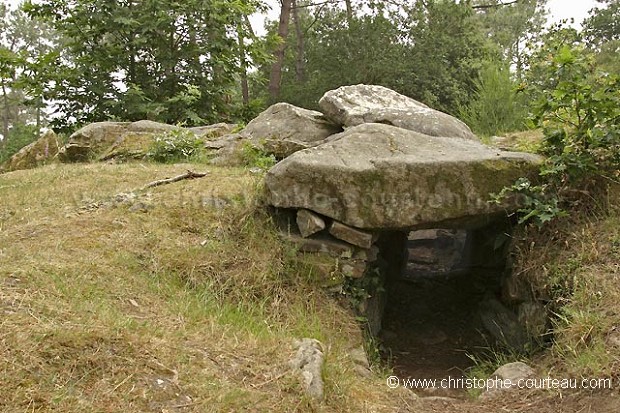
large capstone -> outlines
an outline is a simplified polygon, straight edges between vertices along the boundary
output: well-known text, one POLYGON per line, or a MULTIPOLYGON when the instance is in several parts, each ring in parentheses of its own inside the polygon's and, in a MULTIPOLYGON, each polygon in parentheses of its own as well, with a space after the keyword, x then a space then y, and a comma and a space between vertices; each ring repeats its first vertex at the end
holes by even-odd
POLYGON ((481 225, 481 220, 517 207, 512 204, 499 205, 489 202, 492 193, 497 193, 521 177, 534 175, 541 160, 535 155, 497 150, 472 140, 430 136, 388 125, 371 123, 353 127, 329 139, 328 143, 295 153, 273 167, 265 177, 267 201, 274 206, 284 208, 305 208, 357 228, 364 229, 443 228, 481 225))
POLYGON ((382 86, 359 84, 361 85, 345 86, 326 92, 319 102, 320 108, 331 121, 345 127, 349 127, 367 123, 380 123, 399 127, 432 136, 454 137, 473 140, 478 140, 466 124, 452 116, 429 107, 422 103, 382 86))

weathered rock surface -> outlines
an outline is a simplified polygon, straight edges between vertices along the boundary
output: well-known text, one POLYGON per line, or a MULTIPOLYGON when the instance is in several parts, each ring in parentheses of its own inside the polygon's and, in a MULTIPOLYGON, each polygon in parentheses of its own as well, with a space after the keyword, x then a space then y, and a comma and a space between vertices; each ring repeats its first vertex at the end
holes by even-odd
POLYGON ((361 278, 365 274, 367 267, 366 261, 360 260, 348 259, 350 260, 344 259, 340 265, 340 269, 345 276, 351 278, 361 278))
POLYGON ((331 226, 329 230, 330 234, 339 239, 362 248, 369 249, 374 241, 373 234, 345 225, 339 222, 334 221, 331 226))
POLYGON ((513 362, 504 365, 498 368, 491 376, 498 378, 502 380, 509 380, 515 383, 519 381, 519 380, 523 380, 536 377, 536 373, 531 367, 526 364, 522 362, 513 362))
POLYGON ((215 139, 230 133, 235 129, 237 125, 233 124, 225 123, 217 123, 217 124, 195 127, 188 128, 188 130, 192 132, 199 138, 215 139))
POLYGON ((320 402, 324 396, 324 385, 321 372, 323 367, 324 357, 321 344, 318 340, 305 338, 295 343, 297 350, 295 357, 291 360, 290 364, 293 370, 300 372, 303 382, 303 386, 306 393, 313 399, 320 402))
POLYGON ((159 123, 151 121, 144 120, 132 123, 122 122, 99 122, 88 125, 80 129, 71 135, 67 144, 59 150, 59 159, 64 162, 79 162, 97 158, 111 149, 114 145, 118 145, 125 141, 138 140, 137 137, 143 138, 145 134, 153 134, 178 129, 178 127, 159 123))
POLYGON ((326 227, 325 221, 318 215, 310 211, 302 209, 297 212, 296 221, 302 237, 306 238, 322 230, 326 227))
POLYGON ((519 323, 518 317, 500 302, 494 298, 490 298, 481 302, 479 306, 479 315, 483 325, 488 332, 492 335, 495 340, 512 349, 519 350, 525 349, 529 342, 529 337, 527 331, 523 325, 519 323))
POLYGON ((426 230, 412 231, 408 237, 407 247, 408 251, 407 274, 426 275, 431 275, 435 273, 440 273, 445 274, 459 269, 459 265, 463 264, 464 256, 463 258, 467 237, 467 231, 435 229, 433 230, 426 230))
POLYGON ((522 362, 512 362, 499 367, 493 374, 492 372, 490 379, 499 380, 495 382, 494 387, 489 387, 481 396, 482 399, 491 399, 499 396, 505 392, 519 389, 519 382, 524 380, 536 378, 536 372, 528 365, 522 362))
POLYGON ((379 123, 391 125, 432 136, 454 137, 473 140, 478 140, 466 124, 452 116, 428 107, 424 104, 382 86, 359 84, 361 85, 345 86, 326 92, 319 102, 320 107, 326 117, 336 123, 345 127, 349 127, 367 123, 379 123))
POLYGON ((42 164, 50 160, 55 157, 59 150, 60 142, 57 135, 52 130, 48 130, 42 134, 40 138, 34 142, 24 147, 5 162, 1 169, 6 172, 10 171, 33 168, 42 164))
POLYGON ((283 233, 282 237, 284 240, 293 244, 297 247, 300 252, 315 253, 325 253, 337 257, 351 257, 354 251, 354 247, 348 243, 322 238, 303 238, 299 236, 291 235, 284 235, 283 233))
MULTIPOLYGON (((180 127, 147 120, 143 120, 132 123, 124 122, 101 122, 90 124, 80 129, 70 136, 68 143, 59 150, 59 159, 64 162, 78 162, 87 161, 91 159, 102 160, 121 158, 129 158, 140 159, 146 155, 155 137, 163 133, 178 130, 185 130, 180 127)), ((218 124, 185 129, 195 134, 197 138, 204 140, 208 143, 233 130, 235 125, 220 123, 218 124)))
POLYGON ((272 154, 281 159, 286 157, 297 151, 320 144, 328 137, 343 130, 326 120, 322 113, 297 107, 287 103, 278 103, 269 107, 254 119, 239 134, 247 137, 255 144, 261 146, 268 153, 272 154))
POLYGON ((530 154, 499 151, 472 140, 429 136, 384 124, 362 124, 330 138, 328 143, 296 153, 280 162, 269 171, 265 179, 267 200, 272 206, 287 208, 305 208, 359 229, 412 229, 423 225, 444 228, 463 228, 467 225, 479 224, 480 218, 512 209, 517 205, 495 205, 488 202, 491 193, 496 193, 520 177, 535 174, 541 158, 530 154))

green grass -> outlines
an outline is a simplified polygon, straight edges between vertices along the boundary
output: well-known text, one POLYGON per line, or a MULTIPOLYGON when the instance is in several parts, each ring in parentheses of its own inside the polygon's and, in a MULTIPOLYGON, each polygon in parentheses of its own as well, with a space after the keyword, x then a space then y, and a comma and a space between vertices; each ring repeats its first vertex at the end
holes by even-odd
POLYGON ((529 232, 518 235, 523 237, 517 258, 516 272, 530 283, 538 297, 547 300, 553 319, 553 340, 550 350, 543 357, 543 363, 557 375, 562 374, 577 377, 609 377, 617 374, 620 363, 620 348, 611 344, 609 340, 620 322, 620 286, 617 281, 620 270, 614 241, 620 236, 620 215, 613 203, 606 211, 598 211, 596 215, 581 215, 575 210, 570 217, 541 231, 531 228, 529 232))
POLYGON ((0 346, 0 409, 4 412, 43 411, 65 412, 226 411, 317 411, 304 396, 300 380, 287 370, 294 338, 313 337, 322 341, 327 349, 326 386, 329 390, 321 411, 389 411, 400 402, 391 401, 379 376, 374 386, 355 374, 347 350, 361 345, 363 338, 352 316, 316 286, 325 270, 317 271, 311 261, 298 266, 288 248, 278 239, 268 216, 255 207, 259 178, 243 169, 145 163, 52 165, 37 169, 0 175, 0 307, 3 313, 0 346), (114 194, 130 192, 153 180, 178 175, 188 169, 210 172, 207 178, 184 181, 152 189, 149 194, 140 194, 137 199, 151 205, 147 212, 131 211, 131 204, 113 204, 114 194), (210 199, 227 201, 217 207, 210 199))
MULTIPOLYGON (((56 165, 0 175, 0 383, 0 410, 4 412, 266 412, 359 412, 430 411, 407 392, 388 391, 383 380, 389 372, 378 367, 374 378, 358 376, 348 351, 365 344, 356 319, 321 288, 334 282, 333 261, 311 256, 300 259, 280 241, 268 216, 256 204, 261 178, 243 168, 220 168, 194 164, 137 163, 56 165), (293 354, 292 341, 306 336, 321 340, 326 350, 325 378, 326 400, 321 406, 310 402, 304 394, 298 378, 289 372, 287 363, 293 354), (115 194, 131 192, 151 181, 181 174, 188 169, 210 172, 206 178, 183 181, 137 193, 137 200, 149 205, 145 212, 131 209, 131 203, 113 203, 115 194)), ((620 234, 618 212, 596 218, 571 221, 547 234, 524 234, 516 270, 557 303, 555 342, 538 363, 558 375, 616 374, 620 350, 607 342, 620 320, 620 288, 617 283, 620 234)), ((494 363, 480 362, 473 375, 489 374, 503 359, 497 356, 494 363)))

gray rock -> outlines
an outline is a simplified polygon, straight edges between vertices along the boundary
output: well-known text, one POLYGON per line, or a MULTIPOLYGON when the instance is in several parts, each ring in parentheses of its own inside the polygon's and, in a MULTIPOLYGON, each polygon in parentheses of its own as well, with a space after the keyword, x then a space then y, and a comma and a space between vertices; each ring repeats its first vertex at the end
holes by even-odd
POLYGON ((99 122, 87 125, 71 135, 67 144, 60 149, 58 156, 62 162, 81 162, 99 158, 106 160, 122 155, 127 155, 131 157, 139 157, 145 155, 148 147, 156 134, 179 129, 179 127, 146 120, 131 123, 123 122, 99 122))
POLYGON ((361 278, 365 274, 367 267, 366 263, 364 261, 351 259, 352 260, 344 260, 341 264, 341 270, 344 275, 350 278, 361 278))
POLYGON ((302 378, 304 390, 311 398, 317 401, 321 401, 324 397, 324 385, 321 372, 323 367, 324 357, 322 349, 322 345, 318 340, 307 338, 294 342, 297 349, 295 357, 291 360, 290 364, 292 369, 300 373, 302 378))
POLYGON ((360 302, 357 309, 360 315, 366 318, 366 325, 369 334, 374 337, 378 336, 382 329, 383 325, 383 317, 387 299, 387 295, 383 286, 385 281, 381 279, 379 285, 370 287, 368 291, 369 296, 360 302))
POLYGON ((509 380, 514 383, 516 383, 520 380, 530 379, 536 377, 536 373, 531 367, 526 364, 522 362, 513 362, 504 365, 498 368, 491 376, 503 380, 509 380))
POLYGON ((238 126, 234 124, 224 123, 219 123, 211 125, 189 128, 188 130, 194 133, 198 138, 205 139, 215 139, 220 137, 231 133, 238 126))
POLYGON ((426 229, 422 230, 413 231, 408 234, 408 241, 427 240, 433 240, 437 239, 440 235, 438 229, 426 229))
POLYGON ((322 113, 296 107, 287 103, 278 103, 271 106, 256 117, 239 134, 248 138, 256 145, 260 145, 264 150, 280 159, 284 158, 300 150, 321 144, 328 137, 343 130, 326 120, 322 113))
POLYGON ((370 249, 362 249, 357 251, 353 254, 353 258, 362 260, 370 263, 376 261, 378 257, 379 253, 379 248, 373 245, 370 249))
POLYGON ((141 120, 139 121, 133 122, 127 125, 127 130, 134 132, 161 132, 177 130, 184 129, 174 125, 170 125, 162 123, 149 120, 141 120))
POLYGON ((47 130, 35 141, 24 147, 8 159, 0 168, 4 171, 10 171, 35 168, 54 158, 58 153, 60 145, 60 141, 57 135, 51 130, 47 130))
POLYGON ((297 213, 296 221, 302 237, 306 238, 322 230, 326 227, 325 221, 318 215, 310 211, 304 209, 300 209, 297 213))
POLYGON ((369 363, 365 349, 361 346, 358 347, 353 349, 349 350, 349 355, 355 364, 362 366, 368 369, 370 368, 370 363, 369 363))
POLYGON ((123 122, 98 122, 86 126, 80 129, 71 135, 66 145, 61 148, 58 154, 59 159, 63 162, 76 162, 87 161, 95 153, 109 147, 115 143, 126 128, 129 123, 123 122))
POLYGON ((370 364, 368 360, 367 355, 363 347, 361 346, 349 351, 349 355, 354 363, 354 371, 360 376, 368 378, 372 377, 372 372, 370 369, 370 364))
POLYGON ((490 298, 481 302, 479 308, 479 313, 483 324, 486 330, 499 342, 509 347, 517 350, 521 350, 525 348, 529 342, 528 334, 524 327, 520 324, 516 315, 497 300, 493 298, 490 298))
POLYGON ((281 235, 284 241, 295 244, 300 252, 317 253, 326 253, 336 257, 351 257, 355 248, 352 245, 342 242, 335 241, 330 239, 325 239, 303 238, 299 236, 285 234, 281 235))
POLYGON ((368 232, 357 229, 346 225, 336 221, 334 221, 331 226, 329 230, 330 234, 339 239, 345 241, 349 243, 366 249, 371 248, 372 244, 374 240, 373 234, 368 232))
POLYGON ((522 362, 512 362, 499 367, 490 377, 491 381, 492 379, 501 380, 501 382, 496 382, 495 386, 487 388, 480 396, 482 400, 494 399, 508 391, 517 390, 519 381, 524 380, 531 379, 536 377, 536 372, 528 365, 522 362))
POLYGON ((296 153, 275 165, 265 176, 266 201, 273 206, 285 208, 305 208, 359 229, 411 229, 424 225, 448 228, 484 225, 489 216, 515 210, 517 203, 498 205, 489 203, 490 193, 497 193, 504 187, 512 184, 520 177, 536 174, 541 158, 531 154, 499 151, 475 141, 441 137, 433 137, 391 126, 379 124, 362 124, 333 137, 328 143, 296 153))
POLYGON ((539 338, 547 332, 548 320, 548 315, 546 310, 543 305, 537 302, 524 302, 518 306, 518 321, 520 325, 524 326, 530 336, 535 339, 539 338))
POLYGON ((347 128, 365 123, 382 123, 410 130, 432 136, 454 137, 473 140, 478 140, 467 125, 450 115, 433 109, 421 103, 382 86, 361 84, 352 86, 344 86, 334 90, 326 92, 319 102, 321 109, 330 120, 347 128))

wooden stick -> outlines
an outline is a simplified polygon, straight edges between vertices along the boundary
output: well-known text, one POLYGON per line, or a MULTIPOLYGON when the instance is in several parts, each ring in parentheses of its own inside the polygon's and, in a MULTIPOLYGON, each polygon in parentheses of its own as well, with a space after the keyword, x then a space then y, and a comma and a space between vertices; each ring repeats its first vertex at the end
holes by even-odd
POLYGON ((188 169, 187 172, 183 174, 176 176, 172 178, 168 178, 154 181, 147 184, 140 189, 140 191, 150 188, 172 183, 187 179, 192 179, 204 177, 208 175, 208 173, 200 173, 194 172, 188 169))

